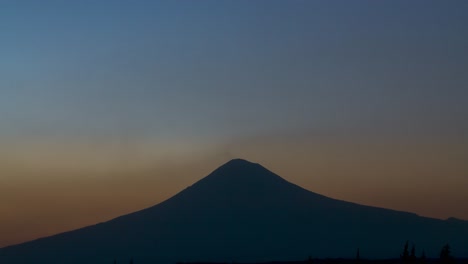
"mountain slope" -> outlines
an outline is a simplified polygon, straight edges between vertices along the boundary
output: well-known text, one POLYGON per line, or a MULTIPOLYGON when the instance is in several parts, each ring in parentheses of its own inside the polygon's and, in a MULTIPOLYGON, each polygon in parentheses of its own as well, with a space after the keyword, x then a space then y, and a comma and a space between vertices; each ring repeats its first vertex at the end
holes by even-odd
POLYGON ((360 205, 333 199, 308 191, 283 179, 260 165, 237 159, 225 164, 206 177, 161 204, 93 226, 6 248, 0 250, 0 263, 108 263, 116 259, 122 262, 134 257, 136 263, 169 263, 179 261, 258 261, 303 259, 310 255, 316 257, 353 257, 358 246, 363 256, 376 258, 397 257, 405 241, 409 239, 431 256, 437 254, 443 244, 450 242, 456 256, 468 256, 468 223, 464 221, 442 220, 420 217, 414 214, 360 205))

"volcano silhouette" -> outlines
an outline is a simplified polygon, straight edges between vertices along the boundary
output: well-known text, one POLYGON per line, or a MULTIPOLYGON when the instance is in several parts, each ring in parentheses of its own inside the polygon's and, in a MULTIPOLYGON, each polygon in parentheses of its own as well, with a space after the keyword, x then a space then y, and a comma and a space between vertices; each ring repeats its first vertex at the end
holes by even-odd
POLYGON ((406 240, 412 241, 420 250, 424 249, 429 257, 435 257, 443 245, 449 241, 455 256, 468 257, 468 222, 427 218, 410 213, 360 205, 330 198, 308 191, 283 179, 260 165, 236 158, 223 165, 206 177, 169 199, 155 206, 99 224, 17 245, 0 249, 0 263, 111 263, 116 259, 118 263, 127 263, 131 257, 135 263, 168 263, 196 261, 213 262, 259 262, 275 260, 301 260, 309 257, 353 257, 358 246, 362 256, 370 258, 397 258, 406 240))

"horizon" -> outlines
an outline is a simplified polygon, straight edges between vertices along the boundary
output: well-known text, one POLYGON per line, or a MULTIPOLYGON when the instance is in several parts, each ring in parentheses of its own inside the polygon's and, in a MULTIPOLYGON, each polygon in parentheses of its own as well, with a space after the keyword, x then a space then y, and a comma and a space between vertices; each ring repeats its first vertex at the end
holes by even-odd
MULTIPOLYGON (((207 178, 217 171, 221 170, 225 173, 227 169, 222 169, 228 166, 234 166, 234 164, 237 169, 241 166, 249 165, 259 165, 263 170, 271 172, 275 175, 286 181, 286 182, 297 186, 303 188, 302 186, 298 185, 293 182, 288 181, 279 175, 265 167, 261 164, 254 161, 247 160, 242 158, 233 158, 219 165, 216 169, 212 170, 209 174, 197 180, 193 183, 176 192, 174 195, 155 204, 142 208, 136 210, 131 212, 98 222, 87 225, 89 226, 101 223, 105 223, 121 217, 149 209, 169 200, 180 193, 184 192, 187 188, 195 185, 203 180, 207 178)), ((35 240, 57 235, 64 232, 57 232, 59 233, 48 234, 44 236, 37 237, 30 240, 4 246, 0 246, 0 248, 14 246, 19 245, 25 242, 35 241, 35 240)), ((464 221, 468 222, 468 219, 462 219, 454 217, 448 217, 447 219, 433 218, 434 219, 442 220, 447 221, 452 219, 464 221)), ((342 201, 349 202, 355 204, 373 207, 375 206, 363 204, 354 203, 349 201, 342 200, 331 197, 325 196, 325 197, 342 201)), ((78 230, 88 226, 82 226, 75 229, 64 231, 67 232, 78 230)), ((394 211, 398 211, 417 215, 416 213, 397 210, 394 211)), ((322 194, 313 192, 312 190, 304 189, 310 192, 315 194, 324 195, 322 194)), ((379 207, 375 207, 390 210, 394 209, 379 207)), ((217 177, 224 177, 227 175, 217 175, 217 177)), ((422 216, 421 217, 430 218, 432 217, 422 216)), ((233 175, 237 177, 242 175, 233 175)), ((250 176, 254 177, 257 175, 252 175, 250 176)))
MULTIPOLYGON (((264 222, 273 216, 280 219, 281 225, 285 224, 284 220, 291 218, 292 222, 301 225, 297 221, 297 215, 284 218, 280 216, 288 212, 293 215, 300 211, 299 217, 304 218, 304 209, 310 210, 314 219, 317 212, 327 218, 331 215, 341 221, 355 221, 358 214, 359 221, 367 221, 360 217, 365 215, 370 219, 380 215, 385 215, 389 218, 395 218, 414 224, 415 216, 420 225, 425 226, 428 237, 435 239, 442 229, 434 230, 450 223, 454 227, 453 220, 439 220, 417 216, 412 213, 402 212, 361 205, 331 198, 312 192, 285 180, 278 175, 258 163, 239 158, 235 158, 228 161, 218 167, 208 175, 162 203, 94 225, 36 240, 29 243, 9 246, 0 250, 4 250, 0 256, 8 260, 10 255, 10 260, 18 261, 18 257, 28 252, 20 249, 33 245, 44 250, 52 248, 67 243, 71 246, 81 248, 88 245, 91 241, 83 243, 82 239, 86 242, 86 237, 94 239, 105 235, 111 227, 116 232, 125 232, 126 227, 131 229, 131 233, 135 232, 136 223, 146 233, 150 234, 155 230, 163 231, 159 217, 168 220, 172 217, 181 218, 188 218, 177 225, 177 220, 173 219, 168 222, 162 221, 162 223, 169 223, 169 228, 176 232, 169 235, 169 239, 176 239, 177 244, 187 240, 187 230, 193 230, 188 233, 203 227, 206 223, 211 221, 210 226, 214 225, 215 232, 219 232, 217 225, 227 225, 234 229, 241 227, 247 231, 244 235, 256 233, 245 221, 245 217, 260 219, 263 225, 269 225, 272 221, 264 222), (8 251, 15 252, 12 258, 8 251), (373 216, 367 214, 373 211, 373 216), (273 206, 274 209, 265 209, 273 206), (175 228, 170 224, 176 224, 175 228), (178 231, 181 227, 184 231, 178 231), (67 237, 73 239, 68 241, 67 237), (160 223, 155 225, 155 221, 160 223), (254 212, 250 211, 254 208, 254 212)), ((358 248, 359 260, 382 260, 399 259, 398 255, 392 256, 400 245, 394 242, 405 241, 401 238, 407 235, 413 236, 417 234, 413 227, 400 234, 391 244, 386 242, 376 247, 371 245, 375 242, 361 244, 364 240, 358 236, 353 238, 345 251, 341 248, 330 251, 333 255, 323 255, 321 251, 316 251, 314 259, 352 260, 357 261, 349 252, 349 246, 358 248), (388 248, 385 257, 377 255, 375 251, 380 251, 382 247, 388 248), (356 244, 357 239, 362 241, 356 244), (393 252, 390 256, 388 252, 393 252)), ((411 239, 411 256, 409 248, 410 240, 406 240, 403 253, 400 254, 400 260, 406 263, 412 263, 416 260, 437 259, 438 248, 426 238, 418 238, 411 239)), ((455 254, 451 251, 450 242, 443 245, 448 248, 448 261, 454 257, 458 260, 466 259, 468 252, 464 251, 464 243, 452 236, 455 247, 455 254)), ((171 263, 177 259, 177 263, 224 263, 229 257, 222 258, 217 261, 209 261, 211 253, 201 259, 197 258, 187 261, 187 255, 177 253, 171 263)), ((267 263, 272 261, 288 263, 300 259, 296 256, 287 258, 279 257, 254 261, 245 259, 238 263, 267 263)), ((333 231, 333 223, 328 222, 326 236, 332 236, 333 232, 340 234, 344 231, 333 231)), ((148 261, 155 256, 151 246, 152 257, 138 256, 139 261, 148 261)), ((225 229, 224 240, 229 241, 229 229, 225 229)), ((210 235, 210 229, 201 231, 203 235, 210 235)), ((274 232, 275 228, 271 229, 274 225, 266 229, 268 233, 274 232)), ((379 218, 372 220, 373 224, 379 225, 379 218)), ((114 253, 121 242, 112 246, 114 253)), ((365 234, 365 229, 353 235, 365 234)), ((190 246, 181 251, 189 251, 194 246, 190 246)), ((467 221, 456 224, 468 225, 467 221)), ((281 236, 281 231, 272 236, 281 236)), ((232 245, 243 245, 238 241, 232 245)), ((289 246, 287 239, 283 238, 284 242, 289 246)), ((387 227, 396 227, 387 223, 387 227)), ((308 232, 304 229, 300 228, 301 232, 308 232)), ((67 256, 73 256, 69 253, 63 253, 67 256)), ((94 261, 98 261, 102 257, 97 257, 94 261)), ((221 243, 217 238, 214 243, 221 243)), ((268 248, 274 247, 274 243, 267 247, 268 248)), ((92 247, 93 252, 99 247, 92 247)), ((319 235, 316 230, 312 234, 319 235)), ((170 240, 160 244, 170 243, 170 240)), ((119 254, 120 261, 123 255, 119 254)), ((321 219, 314 223, 320 223, 321 219)), ((445 229, 445 233, 451 229, 445 229)), ((304 263, 310 263, 305 259, 304 263)), ((305 248, 309 247, 307 242, 305 248)), ((154 239, 153 235, 148 236, 154 239)), ((307 226, 311 223, 307 221, 307 226)), ((177 247, 177 252, 181 249, 177 247)))
POLYGON ((468 37, 466 33, 468 1, 324 1, 204 1, 177 3, 170 1, 87 1, 61 3, 46 0, 3 3, 0 8, 0 181, 0 248, 102 222, 158 204, 206 176, 221 164, 236 157, 256 162, 296 185, 331 198, 372 206, 407 212, 438 219, 454 218, 468 220, 468 96, 468 37))

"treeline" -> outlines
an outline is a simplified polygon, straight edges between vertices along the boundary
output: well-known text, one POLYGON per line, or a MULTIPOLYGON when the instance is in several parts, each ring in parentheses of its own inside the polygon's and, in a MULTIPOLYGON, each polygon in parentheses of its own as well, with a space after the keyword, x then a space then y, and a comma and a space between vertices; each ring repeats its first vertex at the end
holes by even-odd
MULTIPOLYGON (((309 256, 308 260, 304 261, 276 262, 261 263, 263 264, 301 264, 305 263, 307 264, 330 263, 350 263, 361 264, 373 262, 386 263, 394 263, 393 261, 385 260, 365 260, 361 258, 361 253, 359 247, 356 252, 356 256, 354 260, 352 259, 328 259, 324 260, 318 259, 313 259, 309 256)), ((407 264, 427 264, 428 262, 424 248, 420 256, 416 256, 416 245, 413 243, 409 248, 409 240, 404 245, 403 250, 399 257, 400 263, 407 264)), ((433 260, 432 258, 431 263, 446 264, 455 264, 455 259, 452 255, 452 252, 449 244, 447 243, 441 248, 438 261, 433 260)), ((179 262, 175 264, 233 264, 231 263, 220 263, 198 262, 179 262)), ((136 264, 132 258, 127 262, 121 262, 124 264, 136 264)), ((117 260, 113 260, 113 264, 117 264, 117 260)))
MULTIPOLYGON (((416 251, 416 245, 413 243, 410 251, 409 248, 409 241, 406 241, 403 251, 400 256, 400 260, 401 259, 403 263, 415 263, 417 262, 422 264, 426 263, 426 256, 424 248, 423 250, 420 257, 418 258, 415 253, 416 251)), ((441 264, 453 264, 454 262, 454 258, 452 255, 451 249, 449 244, 447 242, 442 248, 439 255, 440 257, 439 259, 441 264)))

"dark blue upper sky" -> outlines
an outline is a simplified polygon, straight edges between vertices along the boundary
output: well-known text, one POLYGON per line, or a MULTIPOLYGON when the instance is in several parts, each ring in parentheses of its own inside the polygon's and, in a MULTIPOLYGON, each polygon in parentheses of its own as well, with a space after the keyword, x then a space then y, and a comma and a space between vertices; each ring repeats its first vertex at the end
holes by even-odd
POLYGON ((464 1, 217 1, 176 2, 172 1, 13 1, 3 4, 0 10, 1 54, 0 75, 2 122, 2 134, 50 134, 55 135, 108 133, 120 129, 136 135, 222 135, 233 136, 246 133, 260 133, 280 129, 355 129, 367 131, 375 126, 398 130, 403 126, 429 133, 447 132, 460 127, 467 113, 468 47, 468 3, 464 1))

